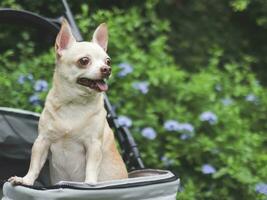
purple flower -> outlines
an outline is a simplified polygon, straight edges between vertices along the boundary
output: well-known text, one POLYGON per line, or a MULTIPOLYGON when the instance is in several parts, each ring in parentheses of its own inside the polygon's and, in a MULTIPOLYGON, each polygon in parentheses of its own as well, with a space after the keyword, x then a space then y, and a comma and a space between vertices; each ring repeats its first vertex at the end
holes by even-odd
POLYGON ((40 79, 41 80, 37 80, 35 83, 34 87, 35 91, 40 92, 49 90, 48 89, 48 85, 47 81, 40 79))
POLYGON ((21 76, 20 74, 17 80, 18 83, 20 84, 24 84, 26 80, 31 80, 29 81, 33 80, 33 75, 32 74, 28 74, 27 76, 21 74, 21 76))
POLYGON ((173 160, 168 158, 169 157, 163 156, 162 155, 161 160, 166 167, 172 166, 171 165, 175 162, 173 160))
POLYGON ((180 139, 182 140, 186 140, 192 138, 192 135, 190 134, 184 133, 180 135, 180 139))
POLYGON ((170 131, 177 131, 186 133, 190 133, 194 132, 194 127, 189 123, 180 123, 174 120, 169 120, 165 122, 164 125, 165 130, 170 131))
POLYGON ((133 72, 133 69, 131 65, 127 63, 122 63, 118 65, 121 70, 118 74, 119 77, 124 77, 129 74, 133 72))
POLYGON ((122 126, 128 127, 128 128, 132 126, 132 121, 129 117, 125 116, 119 116, 117 120, 119 125, 122 126))
POLYGON ((257 185, 256 183, 255 190, 257 193, 258 193, 267 195, 267 184, 265 183, 258 183, 257 185))
POLYGON ((208 164, 204 164, 202 167, 202 173, 205 174, 212 174, 216 172, 216 170, 212 165, 208 164))
POLYGON ((257 97, 253 94, 248 94, 245 98, 246 101, 251 102, 256 102, 257 101, 257 97))
POLYGON ((34 94, 29 97, 29 102, 34 105, 40 105, 40 101, 41 103, 39 96, 36 94, 34 94))
POLYGON ((138 90, 142 93, 144 94, 148 93, 149 89, 149 83, 146 81, 142 81, 140 82, 136 82, 132 84, 132 87, 137 90, 138 90))
POLYGON ((186 140, 192 138, 194 135, 194 127, 189 123, 182 123, 184 124, 179 124, 179 128, 180 130, 178 131, 183 133, 180 135, 180 139, 182 140, 186 140))
POLYGON ((225 98, 221 100, 222 104, 226 106, 231 105, 233 102, 234 101, 230 98, 225 98))
POLYGON ((165 122, 164 125, 164 129, 168 131, 178 131, 179 129, 179 123, 177 121, 173 120, 169 120, 165 122))
POLYGON ((18 80, 17 78, 17 82, 20 84, 23 84, 25 82, 26 78, 24 75, 19 75, 18 80))
POLYGON ((151 127, 147 127, 143 129, 142 129, 141 133, 143 137, 144 137, 151 140, 155 139, 157 135, 156 131, 152 128, 151 127))
POLYGON ((178 124, 178 131, 187 133, 191 133, 194 132, 194 127, 189 123, 180 123, 182 124, 178 124))
POLYGON ((217 117, 213 112, 209 111, 205 112, 203 112, 200 116, 200 120, 202 121, 206 121, 210 124, 212 125, 216 123, 217 121, 217 117))

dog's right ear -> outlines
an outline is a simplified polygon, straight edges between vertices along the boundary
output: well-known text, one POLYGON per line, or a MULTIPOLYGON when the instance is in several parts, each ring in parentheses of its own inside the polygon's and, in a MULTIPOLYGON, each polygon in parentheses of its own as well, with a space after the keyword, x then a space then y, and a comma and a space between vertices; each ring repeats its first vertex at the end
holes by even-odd
POLYGON ((95 31, 93 35, 93 39, 92 40, 93 42, 98 44, 98 45, 104 49, 104 51, 107 51, 108 41, 108 29, 106 24, 104 23, 103 23, 99 25, 95 31))
POLYGON ((76 41, 73 35, 72 34, 71 29, 66 19, 63 19, 63 20, 60 31, 59 32, 56 39, 55 46, 55 50, 58 58, 62 56, 62 50, 64 50, 68 48, 76 41))

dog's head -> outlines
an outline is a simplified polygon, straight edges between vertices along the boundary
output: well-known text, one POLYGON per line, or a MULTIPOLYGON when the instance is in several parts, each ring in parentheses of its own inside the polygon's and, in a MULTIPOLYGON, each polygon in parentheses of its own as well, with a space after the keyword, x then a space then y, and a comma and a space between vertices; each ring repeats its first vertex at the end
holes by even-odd
POLYGON ((56 57, 57 61, 57 67, 56 71, 66 81, 74 87, 80 90, 92 93, 93 92, 99 92, 106 91, 108 88, 106 81, 111 74, 111 62, 110 58, 106 52, 107 51, 108 37, 108 32, 106 24, 100 24, 93 34, 93 38, 91 42, 77 42, 72 34, 71 29, 69 25, 65 19, 62 24, 61 29, 57 36, 55 44, 56 57))

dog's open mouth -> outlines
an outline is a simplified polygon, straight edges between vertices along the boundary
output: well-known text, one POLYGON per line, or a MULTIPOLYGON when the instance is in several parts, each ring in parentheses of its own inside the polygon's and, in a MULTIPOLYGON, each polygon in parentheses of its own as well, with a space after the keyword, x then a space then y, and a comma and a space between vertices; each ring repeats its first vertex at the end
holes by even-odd
POLYGON ((98 91, 101 92, 106 91, 108 90, 108 86, 105 80, 104 79, 102 80, 94 80, 86 78, 79 78, 78 80, 77 78, 77 83, 81 85, 85 86, 98 91))

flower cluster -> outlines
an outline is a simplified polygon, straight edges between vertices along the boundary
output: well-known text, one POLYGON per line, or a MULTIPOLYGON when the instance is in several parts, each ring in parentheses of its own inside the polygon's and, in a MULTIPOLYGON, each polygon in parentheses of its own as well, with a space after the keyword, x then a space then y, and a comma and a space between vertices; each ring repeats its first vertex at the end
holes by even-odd
POLYGON ((258 193, 262 194, 267 195, 267 183, 258 183, 255 187, 255 191, 258 193))
POLYGON ((29 101, 31 104, 37 106, 35 105, 40 105, 41 101, 38 95, 36 94, 34 94, 29 97, 29 101))
POLYGON ((133 72, 133 68, 130 64, 126 63, 121 63, 117 66, 121 69, 120 71, 117 75, 119 76, 117 77, 124 77, 133 72))
POLYGON ((256 97, 255 95, 251 93, 249 94, 245 97, 245 100, 248 102, 255 103, 259 102, 258 101, 257 95, 256 97))
MULTIPOLYGON (((177 132, 181 133, 180 135, 180 139, 182 140, 186 140, 192 138, 194 135, 194 127, 192 124, 188 123, 179 123, 178 121, 174 120, 166 120, 163 126, 165 130, 171 132, 177 132)), ((213 113, 209 111, 203 113, 199 116, 201 121, 206 121, 211 124, 215 124, 217 121, 217 116, 213 113)), ((142 136, 148 139, 152 140, 156 138, 157 134, 157 132, 151 127, 146 127, 141 130, 141 132, 142 136)), ((118 119, 118 124, 122 126, 131 127, 132 123, 132 121, 129 117, 125 116, 119 116, 118 119)))
POLYGON ((18 83, 22 85, 23 83, 24 85, 25 81, 28 81, 26 80, 31 81, 33 80, 33 75, 32 74, 24 75, 21 74, 21 76, 20 74, 17 80, 18 83))
POLYGON ((180 135, 180 139, 182 140, 186 140, 191 138, 193 136, 190 134, 184 133, 180 135))
POLYGON ((35 82, 34 88, 36 92, 41 92, 49 90, 48 89, 48 85, 47 81, 46 81, 42 79, 38 80, 35 82))
POLYGON ((133 88, 139 91, 143 94, 147 94, 149 90, 149 83, 146 81, 143 81, 139 82, 134 82, 132 85, 133 88))
MULTIPOLYGON (((121 63, 117 66, 121 69, 120 70, 117 75, 117 76, 121 78, 124 77, 133 72, 133 68, 129 63, 123 62, 125 63, 121 63)), ((140 82, 136 82, 132 83, 132 87, 137 90, 141 92, 143 94, 147 94, 149 90, 149 82, 147 81, 138 81, 140 82)))
POLYGON ((232 104, 233 102, 234 101, 230 98, 225 98, 221 100, 221 101, 224 106, 228 106, 232 104))
POLYGON ((117 121, 120 126, 124 126, 129 128, 130 127, 132 126, 132 121, 129 117, 121 115, 121 116, 118 117, 117 121))
MULTIPOLYGON (((141 135, 146 138, 150 140, 152 140, 156 138, 157 134, 157 132, 151 127, 146 127, 141 130, 141 135)), ((117 121, 120 126, 124 126, 128 128, 130 128, 132 125, 132 121, 129 117, 122 115, 118 117, 117 121)))
POLYGON ((20 74, 17 80, 17 82, 21 85, 22 85, 26 83, 26 81, 30 81, 30 84, 33 85, 33 90, 34 88, 35 93, 34 93, 30 96, 29 96, 28 100, 32 105, 36 106, 41 104, 41 99, 39 98, 39 94, 40 92, 44 92, 48 90, 48 82, 45 80, 41 79, 34 81, 33 75, 31 74, 26 75, 20 74))
POLYGON ((194 131, 194 127, 189 123, 180 123, 174 120, 169 120, 165 122, 164 125, 165 130, 170 131, 186 132, 192 132, 194 131))
POLYGON ((212 174, 216 172, 216 170, 212 165, 208 164, 204 164, 204 166, 203 164, 201 170, 203 174, 212 174))
POLYGON ((150 140, 151 140, 155 139, 157 135, 156 131, 152 128, 150 127, 145 127, 147 128, 143 128, 141 131, 142 136, 150 140))
POLYGON ((165 130, 170 131, 178 131, 179 129, 179 123, 177 121, 173 120, 169 120, 165 122, 164 125, 165 130))
POLYGON ((210 111, 205 111, 207 112, 203 112, 200 116, 200 120, 204 122, 207 122, 212 125, 217 123, 217 119, 218 121, 216 114, 214 114, 214 113, 210 111))
POLYGON ((192 124, 188 123, 179 123, 178 121, 172 120, 167 120, 164 124, 164 129, 171 132, 178 132, 183 133, 180 135, 180 139, 184 140, 188 139, 192 137, 194 132, 194 128, 192 124))

